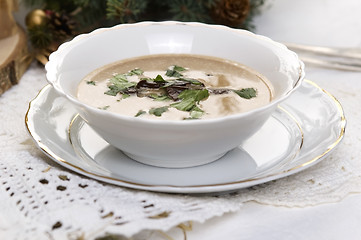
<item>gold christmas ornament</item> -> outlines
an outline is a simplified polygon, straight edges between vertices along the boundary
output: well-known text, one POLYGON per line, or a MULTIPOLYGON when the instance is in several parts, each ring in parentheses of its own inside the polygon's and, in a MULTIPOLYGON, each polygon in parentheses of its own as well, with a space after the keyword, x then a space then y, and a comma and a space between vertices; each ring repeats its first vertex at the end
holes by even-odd
POLYGON ((37 26, 46 24, 48 20, 46 13, 42 10, 40 9, 37 9, 33 10, 27 14, 25 21, 27 27, 30 28, 37 26))

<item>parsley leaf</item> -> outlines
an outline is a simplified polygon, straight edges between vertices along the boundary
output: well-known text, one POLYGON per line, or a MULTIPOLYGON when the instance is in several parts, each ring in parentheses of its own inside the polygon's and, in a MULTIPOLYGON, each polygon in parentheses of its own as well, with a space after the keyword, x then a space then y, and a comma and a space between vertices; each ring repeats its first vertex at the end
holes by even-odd
POLYGON ((155 94, 151 94, 148 96, 156 101, 163 101, 170 100, 170 98, 166 95, 158 95, 154 93, 155 94))
POLYGON ((192 99, 197 102, 198 102, 208 97, 209 95, 209 93, 207 89, 199 90, 192 90, 188 89, 181 92, 178 97, 180 99, 192 99))
POLYGON ((248 99, 250 99, 256 97, 257 92, 256 91, 254 88, 244 88, 240 90, 233 90, 236 94, 243 98, 248 99))
POLYGON ((169 77, 180 77, 184 76, 180 73, 174 70, 169 69, 167 70, 165 75, 169 77))
POLYGON ((128 82, 127 76, 124 74, 117 74, 113 76, 114 77, 110 79, 111 84, 112 83, 123 82, 128 82))
POLYGON ((201 111, 196 110, 192 110, 190 113, 190 117, 183 119, 186 120, 191 120, 198 119, 202 117, 204 113, 205 112, 201 110, 201 111))
POLYGON ((162 88, 166 88, 175 84, 175 81, 169 80, 167 81, 166 82, 162 87, 162 88))
POLYGON ((128 94, 123 93, 122 95, 122 99, 126 99, 127 98, 131 96, 128 94))
POLYGON ((203 112, 197 111, 193 111, 190 113, 190 117, 193 119, 198 119, 202 116, 204 112, 202 111, 203 112))
POLYGON ((204 90, 185 90, 180 93, 178 97, 181 101, 169 105, 181 111, 191 111, 193 110, 198 111, 202 111, 197 105, 198 102, 208 97, 209 93, 207 89, 202 89, 204 90))
POLYGON ((174 65, 173 68, 174 71, 178 71, 179 72, 187 70, 185 68, 180 66, 174 65))
POLYGON ((127 75, 130 76, 137 75, 141 75, 145 72, 144 71, 138 68, 136 68, 134 69, 130 71, 129 71, 127 75))
POLYGON ((109 90, 104 93, 105 94, 113 96, 116 96, 119 92, 123 92, 132 87, 136 86, 137 83, 135 82, 130 82, 127 80, 127 76, 123 74, 119 74, 115 75, 108 81, 112 84, 108 86, 109 90))
POLYGON ((154 77, 154 81, 157 82, 165 83, 168 81, 165 81, 163 77, 161 75, 157 75, 155 79, 154 77))
POLYGON ((149 114, 150 114, 160 117, 164 112, 168 111, 169 106, 168 108, 168 106, 165 106, 157 108, 152 108, 149 110, 149 114))
POLYGON ((191 98, 187 98, 189 99, 184 100, 171 104, 170 105, 170 106, 175 108, 181 111, 190 111, 196 106, 196 102, 191 98))
POLYGON ((203 83, 196 79, 192 78, 179 78, 175 80, 186 82, 188 82, 195 85, 204 85, 203 83))
POLYGON ((126 82, 117 84, 110 85, 108 86, 109 90, 103 93, 105 94, 113 96, 116 96, 119 92, 123 92, 130 88, 130 87, 134 87, 136 84, 136 82, 126 82))
POLYGON ((139 110, 137 114, 134 116, 137 117, 146 113, 145 111, 141 110, 139 110))
POLYGON ((169 77, 180 77, 184 76, 179 72, 185 71, 186 69, 180 66, 174 65, 167 69, 167 70, 165 75, 169 77))
POLYGON ((95 86, 96 85, 95 81, 88 81, 86 82, 88 85, 92 85, 95 86))
POLYGON ((111 96, 116 96, 117 94, 120 90, 117 86, 113 85, 109 85, 111 86, 108 86, 109 90, 103 93, 111 96))

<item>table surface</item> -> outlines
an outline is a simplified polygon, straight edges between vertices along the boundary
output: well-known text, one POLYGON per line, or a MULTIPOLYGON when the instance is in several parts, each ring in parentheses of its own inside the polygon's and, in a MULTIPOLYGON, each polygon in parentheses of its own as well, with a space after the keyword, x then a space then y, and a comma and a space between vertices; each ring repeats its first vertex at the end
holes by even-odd
MULTIPOLYGON (((353 193, 338 202, 329 203, 301 208, 293 208, 264 205, 253 202, 245 203, 240 211, 211 219, 202 224, 194 222, 192 231, 187 232, 188 240, 199 239, 215 240, 220 239, 251 239, 255 240, 262 239, 316 239, 360 239, 361 233, 361 193, 353 193)), ((361 2, 356 0, 339 1, 335 0, 322 0, 318 1, 306 0, 300 1, 275 0, 268 1, 261 15, 255 19, 256 32, 269 37, 277 41, 335 47, 361 47, 361 18, 359 14, 361 10, 361 2)), ((330 91, 340 101, 344 108, 346 116, 348 116, 348 110, 354 110, 343 101, 343 86, 353 84, 355 93, 360 103, 357 107, 361 110, 361 100, 359 92, 361 85, 361 73, 337 71, 306 66, 306 78, 314 81, 326 90, 330 91)), ((351 137, 358 140, 353 146, 359 152, 358 156, 361 156, 361 132, 348 132, 346 127, 345 138, 351 137)), ((176 239, 182 239, 182 232, 174 227, 168 234, 176 239)), ((360 119, 347 118, 348 126, 361 120, 360 119)), ((344 141, 335 151, 344 146, 344 141)))
MULTIPOLYGON (((360 239, 361 233, 361 189, 357 189, 338 200, 317 205, 298 207, 289 207, 260 204, 256 202, 245 202, 238 211, 211 218, 203 223, 193 222, 192 229, 186 231, 187 240, 204 239, 210 240, 223 239, 278 239, 360 239)), ((336 47, 361 47, 361 19, 358 15, 361 11, 361 2, 357 0, 321 0, 317 1, 307 0, 288 1, 284 0, 268 0, 263 9, 262 14, 255 19, 256 32, 269 37, 277 41, 336 47)), ((335 96, 343 106, 351 132, 346 128, 345 139, 328 158, 336 161, 340 154, 336 155, 333 153, 342 150, 346 146, 354 150, 344 153, 342 157, 351 161, 360 160, 361 152, 361 130, 356 127, 361 120, 353 113, 357 111, 352 103, 356 101, 361 102, 360 92, 361 88, 361 72, 350 72, 317 68, 310 66, 306 66, 306 78, 313 81, 335 96)), ((135 235, 132 239, 136 240, 147 239, 185 239, 183 231, 178 227, 173 227, 168 232, 150 231, 145 231, 135 235)), ((5 219, 0 219, 0 240, 2 227, 7 225, 5 219)), ((5 198, 0 191, 0 200, 5 198)), ((361 104, 355 107, 361 109, 361 104)))

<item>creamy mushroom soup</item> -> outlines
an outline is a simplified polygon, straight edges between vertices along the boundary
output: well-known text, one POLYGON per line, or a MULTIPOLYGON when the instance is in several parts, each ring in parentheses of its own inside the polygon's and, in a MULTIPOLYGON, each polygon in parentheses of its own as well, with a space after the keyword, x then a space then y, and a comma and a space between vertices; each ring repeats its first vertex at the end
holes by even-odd
POLYGON ((223 59, 198 55, 178 54, 159 54, 140 57, 124 60, 107 65, 92 72, 81 81, 78 87, 77 97, 83 102, 94 107, 124 115, 142 118, 172 120, 207 119, 220 117, 249 111, 267 104, 272 100, 273 88, 268 80, 258 73, 242 64, 223 59))

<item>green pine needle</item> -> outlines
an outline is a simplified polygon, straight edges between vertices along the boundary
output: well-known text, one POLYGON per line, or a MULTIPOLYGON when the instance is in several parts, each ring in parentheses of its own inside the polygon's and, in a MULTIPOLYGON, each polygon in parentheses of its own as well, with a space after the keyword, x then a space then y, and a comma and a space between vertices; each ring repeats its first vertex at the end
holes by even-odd
MULTIPOLYGON (((88 32, 100 27, 106 27, 115 25, 121 23, 130 23, 142 21, 161 21, 165 20, 190 21, 194 21, 214 24, 211 15, 212 8, 214 8, 219 0, 102 0, 98 1, 88 0, 64 0, 60 1, 48 0, 22 0, 27 7, 38 8, 54 12, 66 14, 75 24, 74 34, 88 32)), ((34 27, 29 30, 29 38, 34 48, 43 49, 49 46, 60 39, 55 39, 57 33, 51 29, 51 26, 45 25, 34 27)), ((255 28, 253 21, 254 17, 260 14, 263 6, 267 0, 250 0, 250 9, 246 19, 239 28, 243 28, 251 30, 255 28)))
POLYGON ((175 0, 169 2, 169 11, 172 15, 172 19, 174 20, 183 21, 188 21, 209 22, 210 18, 208 14, 208 10, 206 6, 203 1, 185 0, 175 0))
POLYGON ((139 20, 139 16, 145 11, 148 2, 143 0, 107 0, 107 18, 110 19, 117 19, 120 23, 133 22, 137 21, 139 20))
POLYGON ((53 40, 53 36, 51 32, 51 31, 48 30, 48 26, 44 24, 45 25, 39 25, 28 28, 28 33, 29 39, 32 45, 33 46, 38 49, 45 49, 50 46, 53 40))

